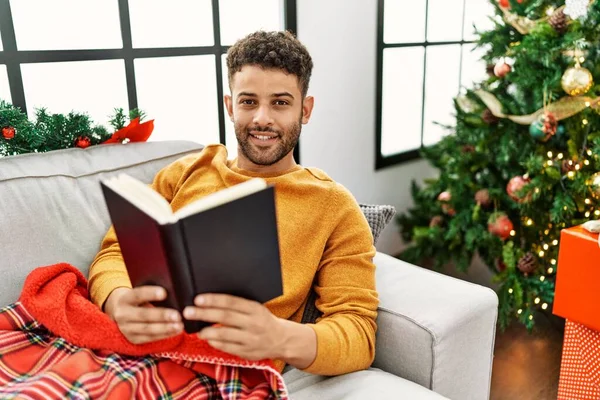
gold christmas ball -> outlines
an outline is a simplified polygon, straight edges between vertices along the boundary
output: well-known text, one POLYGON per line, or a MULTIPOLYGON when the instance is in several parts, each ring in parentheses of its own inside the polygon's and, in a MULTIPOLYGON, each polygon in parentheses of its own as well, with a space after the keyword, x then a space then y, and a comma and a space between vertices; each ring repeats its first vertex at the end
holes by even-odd
POLYGON ((576 66, 568 68, 564 73, 561 80, 561 85, 565 92, 572 96, 577 96, 586 93, 594 85, 593 77, 590 71, 583 67, 576 65, 576 66))
POLYGON ((600 172, 596 172, 598 173, 593 174, 587 182, 587 184, 593 197, 596 199, 600 199, 600 172))

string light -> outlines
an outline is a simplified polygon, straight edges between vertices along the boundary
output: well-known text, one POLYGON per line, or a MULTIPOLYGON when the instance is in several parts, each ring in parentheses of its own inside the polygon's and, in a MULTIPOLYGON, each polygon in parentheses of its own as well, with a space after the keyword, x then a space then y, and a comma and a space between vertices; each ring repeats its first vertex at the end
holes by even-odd
POLYGON ((543 276, 540 276, 540 281, 543 282, 545 281, 545 276, 541 275, 543 276))
POLYGON ((517 311, 517 315, 518 313, 519 315, 522 313, 522 309, 518 309, 517 311))
POLYGON ((550 268, 548 268, 547 272, 549 273, 547 274, 551 274, 555 271, 554 270, 551 266, 550 268))
POLYGON ((587 153, 590 157, 592 155, 592 151, 589 149, 588 148, 587 153))
POLYGON ((590 216, 590 212, 588 210, 585 214, 585 216, 586 218, 590 216))
POLYGON ((548 306, 548 304, 547 303, 543 303, 542 305, 542 309, 546 310, 548 306))
POLYGON ((585 159, 584 162, 584 163, 587 167, 590 163, 589 160, 585 159))
POLYGON ((566 206, 564 206, 563 209, 565 211, 567 211, 568 207, 566 206))
POLYGON ((509 294, 512 294, 513 293, 513 289, 511 288, 509 288, 508 291, 509 294))
POLYGON ((573 178, 575 174, 574 171, 569 171, 567 174, 567 175, 569 178, 573 178))
POLYGON ((564 153, 559 153, 557 157, 559 158, 557 159, 562 159, 564 157, 563 154, 564 153))
POLYGON ((549 230, 547 228, 544 232, 545 235, 548 235, 549 234, 549 230))
POLYGON ((535 304, 539 304, 541 300, 540 299, 538 296, 537 298, 535 298, 534 302, 535 304))
POLYGON ((547 163, 548 166, 552 166, 553 165, 553 161, 552 160, 548 160, 547 163))
POLYGON ((528 218, 526 222, 526 225, 529 226, 533 225, 533 220, 530 218, 528 218))
POLYGON ((579 58, 580 63, 584 63, 585 62, 585 58, 583 56, 579 58))
POLYGON ((540 193, 540 189, 536 187, 534 190, 534 191, 536 194, 540 193))
POLYGON ((529 320, 533 320, 533 315, 529 315, 528 319, 529 317, 529 320))
POLYGON ((548 250, 549 247, 548 244, 544 244, 543 247, 544 250, 548 250))
POLYGON ((552 265, 556 265, 556 260, 555 259, 551 259, 550 262, 552 265))
POLYGON ((595 212, 594 210, 594 214, 597 216, 599 216, 600 214, 600 210, 596 210, 595 212))
POLYGON ((513 230, 510 231, 510 236, 513 236, 513 238, 516 234, 517 233, 513 230))
POLYGON ((591 204, 591 200, 588 198, 587 198, 584 200, 585 204, 589 204, 587 205, 591 204))
POLYGON ((586 101, 585 104, 586 107, 590 107, 591 103, 588 101, 586 101))
POLYGON ((550 151, 548 151, 547 154, 548 158, 552 158, 553 157, 553 153, 550 151))
POLYGON ((542 249, 538 254, 539 254, 539 257, 543 257, 545 253, 542 249))
POLYGON ((554 241, 553 239, 552 245, 554 245, 554 246, 558 245, 558 241, 556 238, 554 241))
POLYGON ((575 166, 575 170, 579 170, 581 168, 580 164, 576 164, 575 166))

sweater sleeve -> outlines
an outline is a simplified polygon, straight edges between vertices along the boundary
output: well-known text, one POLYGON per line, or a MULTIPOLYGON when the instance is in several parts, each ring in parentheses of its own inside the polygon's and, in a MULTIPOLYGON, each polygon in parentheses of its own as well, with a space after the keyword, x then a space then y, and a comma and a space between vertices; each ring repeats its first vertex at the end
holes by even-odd
POLYGON ((372 235, 368 223, 356 201, 346 189, 338 185, 331 205, 331 212, 338 215, 337 224, 327 241, 316 278, 315 289, 317 296, 316 306, 323 314, 316 324, 310 325, 317 334, 317 355, 315 361, 304 371, 321 375, 337 375, 368 368, 373 361, 375 354, 375 340, 377 308, 379 301, 375 286, 375 267, 372 260, 375 254, 372 235))
MULTIPOLYGON (((102 308, 106 300, 112 291, 119 287, 132 287, 125 265, 115 231, 112 225, 102 241, 100 250, 91 264, 89 271, 89 280, 88 287, 92 302, 102 308)), ((170 204, 188 167, 198 155, 190 155, 182 158, 167 166, 158 172, 153 181, 151 187, 165 198, 170 204)))

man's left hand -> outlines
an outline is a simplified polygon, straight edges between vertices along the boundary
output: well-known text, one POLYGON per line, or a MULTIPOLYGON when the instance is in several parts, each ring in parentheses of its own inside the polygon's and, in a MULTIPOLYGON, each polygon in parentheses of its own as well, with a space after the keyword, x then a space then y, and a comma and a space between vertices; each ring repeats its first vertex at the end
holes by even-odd
POLYGON ((275 316, 263 305, 257 302, 225 294, 203 294, 196 297, 194 301, 195 306, 186 307, 183 314, 186 319, 203 321, 220 325, 203 328, 197 335, 202 339, 207 340, 212 347, 249 360, 274 359, 280 359, 284 358, 285 332, 284 321, 275 316))

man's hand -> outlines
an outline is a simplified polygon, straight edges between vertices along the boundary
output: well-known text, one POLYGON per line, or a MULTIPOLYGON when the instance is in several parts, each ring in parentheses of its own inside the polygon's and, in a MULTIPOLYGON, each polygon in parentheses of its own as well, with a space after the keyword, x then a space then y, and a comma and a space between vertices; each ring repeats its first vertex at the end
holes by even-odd
POLYGON ((155 341, 179 334, 184 329, 180 314, 175 310, 171 309, 150 307, 148 303, 152 301, 160 301, 166 299, 166 292, 164 288, 153 286, 143 286, 132 289, 121 287, 114 290, 107 299, 104 308, 107 315, 116 322, 121 332, 131 343, 138 344, 155 341))
POLYGON ((257 302, 225 294, 204 294, 196 297, 194 302, 195 306, 186 307, 183 314, 186 319, 203 321, 218 324, 201 330, 197 335, 202 339, 207 340, 212 347, 249 360, 274 359, 280 359, 299 368, 306 368, 312 363, 316 356, 317 345, 315 332, 310 327, 275 317, 264 305, 257 302))

